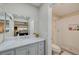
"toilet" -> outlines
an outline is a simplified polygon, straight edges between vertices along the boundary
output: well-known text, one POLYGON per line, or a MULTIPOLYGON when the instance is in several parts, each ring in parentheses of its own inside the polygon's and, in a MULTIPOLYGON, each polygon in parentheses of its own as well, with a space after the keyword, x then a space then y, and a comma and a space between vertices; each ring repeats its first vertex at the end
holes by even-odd
POLYGON ((55 54, 58 55, 61 53, 61 49, 58 45, 54 44, 52 44, 52 49, 53 51, 52 52, 55 56, 55 54))

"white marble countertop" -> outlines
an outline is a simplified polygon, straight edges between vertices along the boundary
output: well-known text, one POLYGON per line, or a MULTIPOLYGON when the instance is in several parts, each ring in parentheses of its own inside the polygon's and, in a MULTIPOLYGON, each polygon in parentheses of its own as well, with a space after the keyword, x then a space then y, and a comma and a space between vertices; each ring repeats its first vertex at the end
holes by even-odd
POLYGON ((28 37, 14 37, 8 38, 3 42, 0 44, 0 52, 4 51, 18 47, 31 44, 34 43, 42 41, 46 40, 45 39, 38 37, 40 38, 30 37, 30 35, 28 39, 28 37))

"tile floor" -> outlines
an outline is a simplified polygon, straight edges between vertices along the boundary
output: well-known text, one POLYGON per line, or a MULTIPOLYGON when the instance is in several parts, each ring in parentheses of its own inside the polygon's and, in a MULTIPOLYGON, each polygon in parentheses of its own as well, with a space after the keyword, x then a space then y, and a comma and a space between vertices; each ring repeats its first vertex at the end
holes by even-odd
POLYGON ((72 54, 66 51, 65 50, 62 54, 61 52, 61 55, 72 55, 72 54))
POLYGON ((73 55, 73 54, 66 51, 63 51, 61 54, 53 53, 53 55, 73 55))

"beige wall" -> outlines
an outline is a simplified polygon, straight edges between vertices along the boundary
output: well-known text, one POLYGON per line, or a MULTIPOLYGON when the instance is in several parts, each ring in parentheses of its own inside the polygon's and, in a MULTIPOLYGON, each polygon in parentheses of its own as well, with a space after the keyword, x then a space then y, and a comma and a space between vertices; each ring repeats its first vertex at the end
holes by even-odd
POLYGON ((52 32, 53 30, 52 35, 53 33, 52 38, 52 43, 54 44, 58 44, 57 40, 58 42, 57 37, 57 28, 56 23, 59 19, 59 17, 55 16, 53 16, 53 18, 52 23, 53 21, 52 26, 52 32))
POLYGON ((75 53, 79 54, 79 31, 69 31, 68 28, 70 24, 78 24, 79 26, 79 15, 73 15, 75 16, 71 16, 67 18, 67 17, 62 19, 59 21, 57 21, 57 28, 58 32, 57 33, 57 37, 58 39, 56 40, 60 40, 58 42, 60 43, 60 47, 61 46, 68 49, 69 50, 70 50, 75 53))
POLYGON ((55 16, 53 16, 53 22, 52 26, 53 30, 52 28, 53 33, 52 31, 53 34, 52 37, 52 43, 56 44, 56 23, 57 17, 55 16))

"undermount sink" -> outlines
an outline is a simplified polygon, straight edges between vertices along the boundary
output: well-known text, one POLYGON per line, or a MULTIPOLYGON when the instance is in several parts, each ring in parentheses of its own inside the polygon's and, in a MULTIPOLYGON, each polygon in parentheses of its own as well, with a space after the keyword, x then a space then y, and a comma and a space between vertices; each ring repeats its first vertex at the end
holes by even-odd
MULTIPOLYGON (((3 41, 7 41, 2 43, 6 46, 6 47, 12 45, 16 42, 19 43, 27 41, 29 42, 30 40, 33 41, 35 40, 33 40, 35 37, 28 35, 30 36, 21 36, 13 37, 5 38, 7 39, 3 41), (7 42, 7 43, 6 44, 6 42, 7 42)), ((1 46, 1 45, 0 44, 0 46, 1 46)))
POLYGON ((25 39, 29 39, 29 36, 19 36, 15 37, 17 39, 15 40, 20 40, 23 39, 21 40, 25 39))

